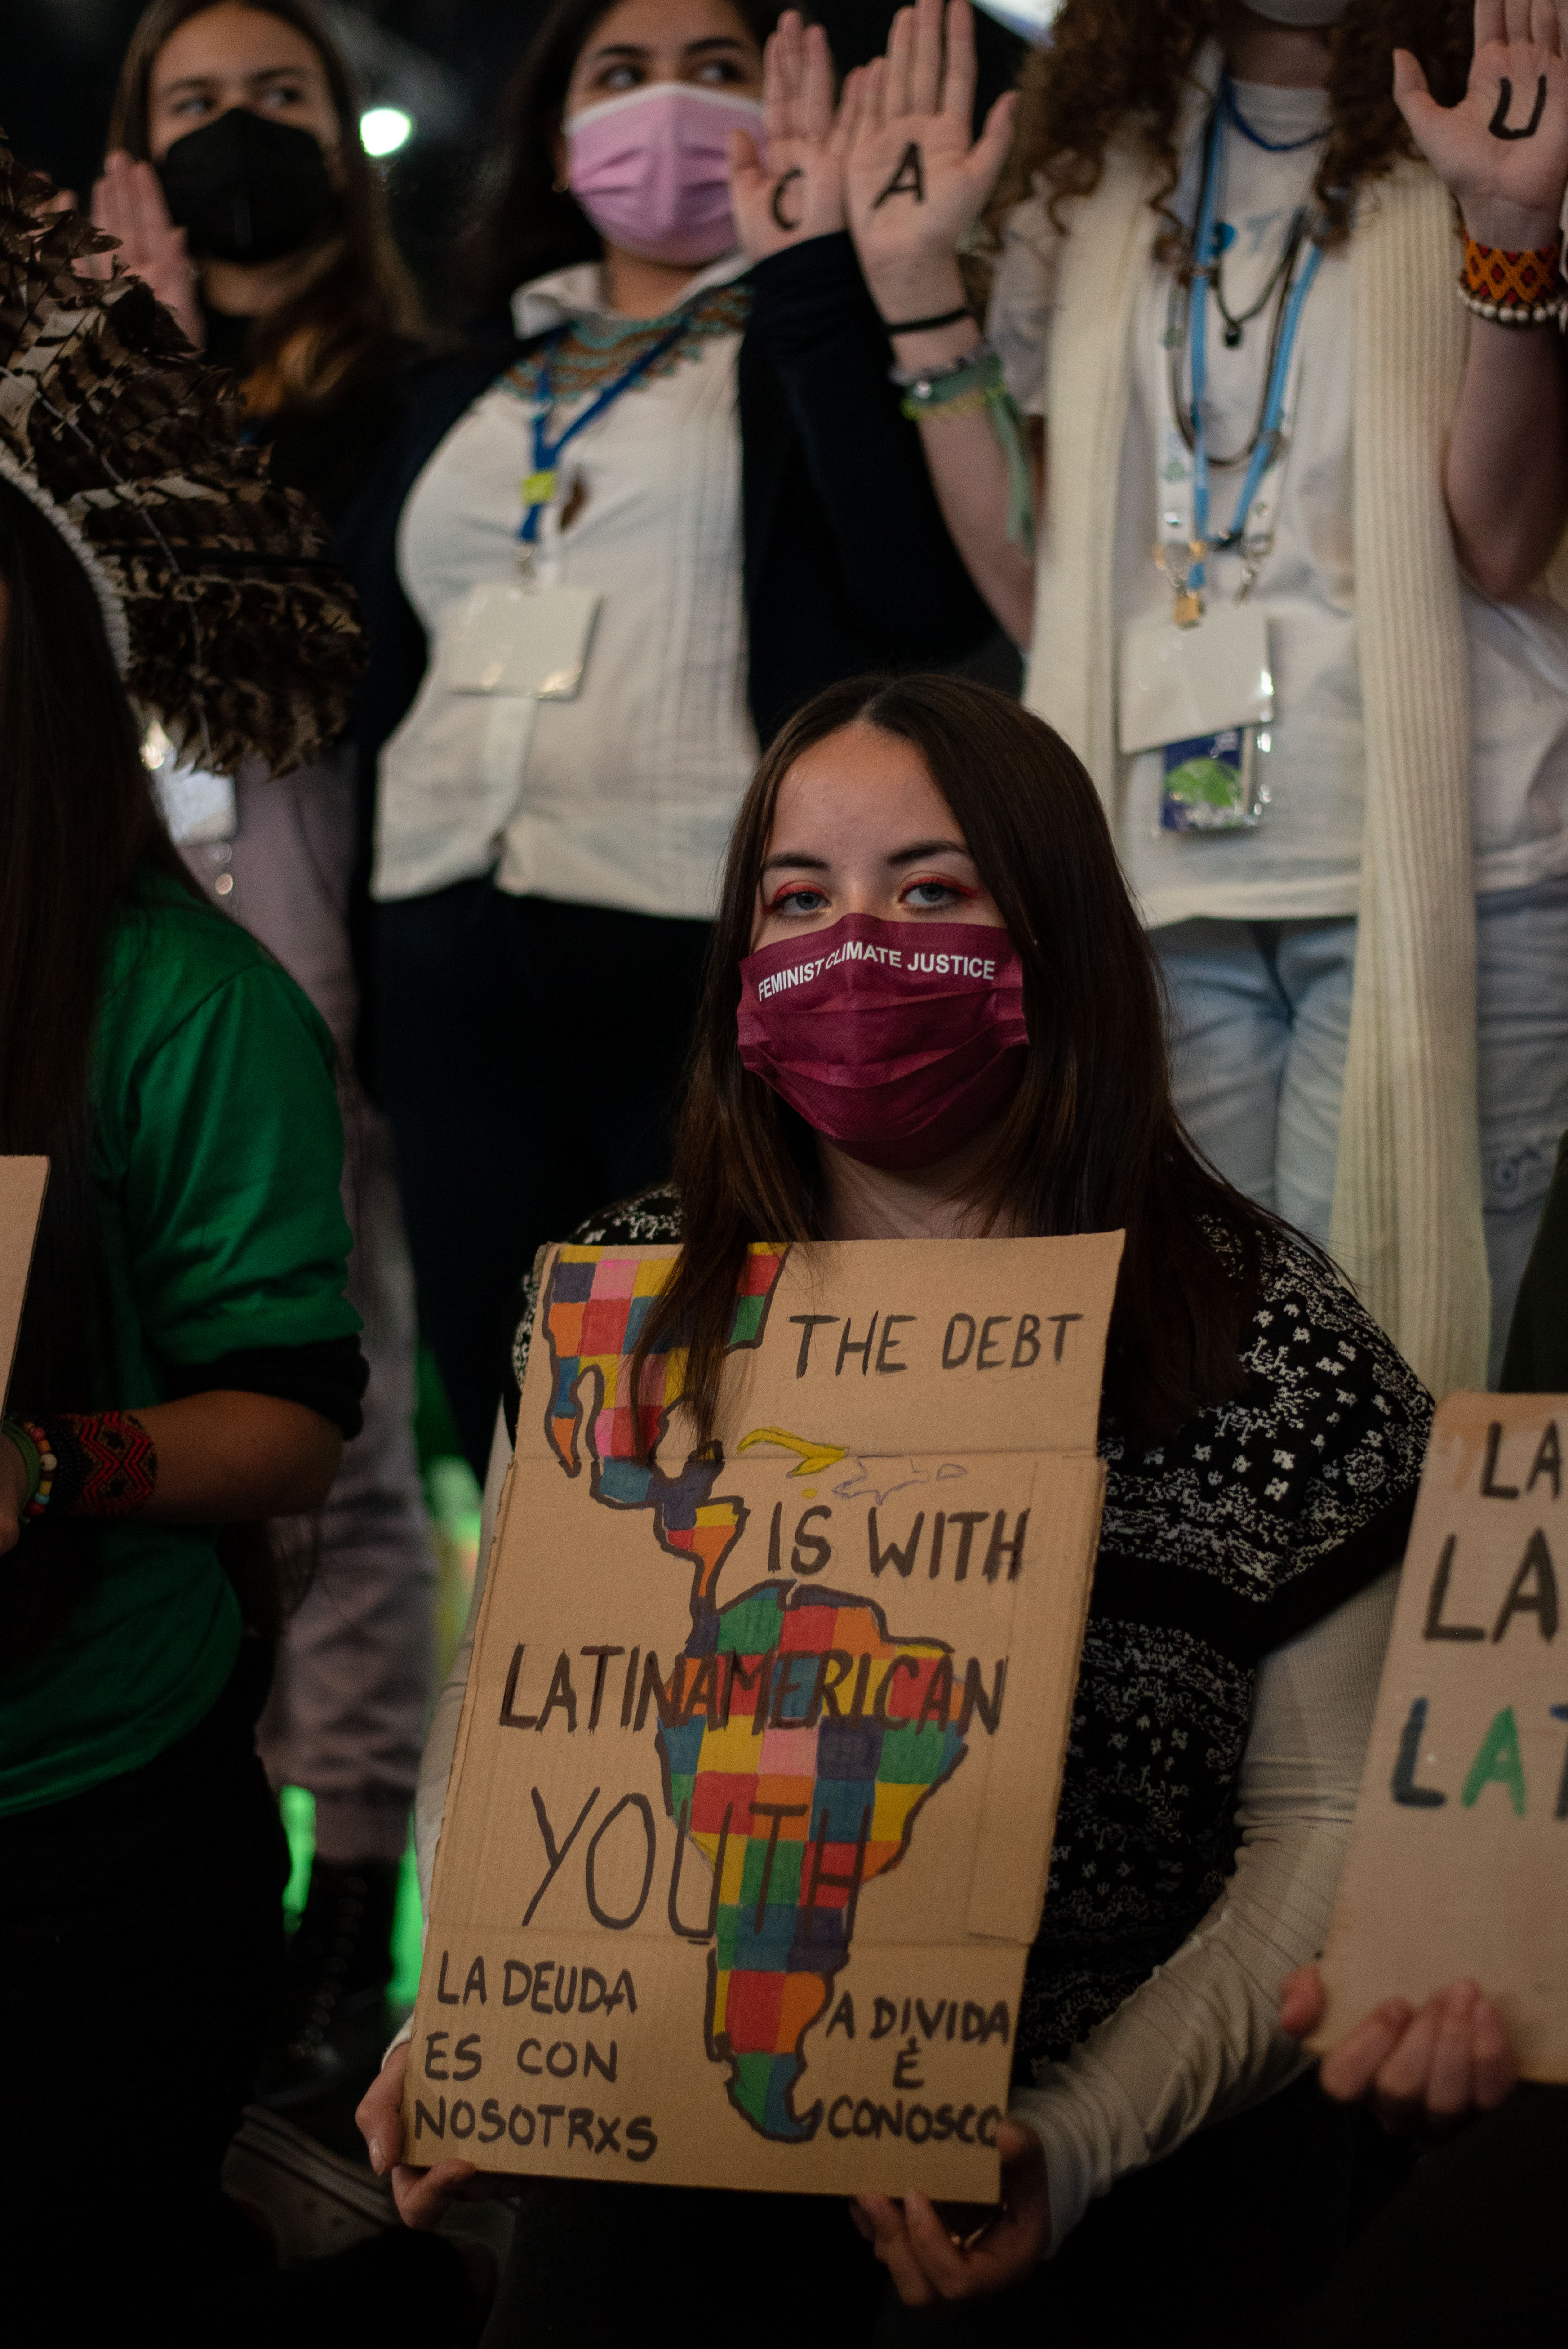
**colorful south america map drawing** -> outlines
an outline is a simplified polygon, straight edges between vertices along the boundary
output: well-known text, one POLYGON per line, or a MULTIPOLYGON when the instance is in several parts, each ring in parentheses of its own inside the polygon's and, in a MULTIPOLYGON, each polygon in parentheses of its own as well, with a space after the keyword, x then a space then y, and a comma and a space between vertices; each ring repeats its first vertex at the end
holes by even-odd
MULTIPOLYGON (((673 1271, 672 1261, 566 1246, 558 1254, 542 1309, 552 1374, 546 1430, 555 1456, 573 1477, 588 1463, 593 1500, 621 1510, 651 1509, 658 1547, 691 1565, 690 1633, 660 1694, 658 1741, 669 1814, 714 1871, 707 1925, 689 1937, 711 1940, 705 2030, 708 2056, 727 2064, 730 2104, 769 2140, 800 2143, 816 2134, 822 2105, 796 2113, 792 2093, 804 2066, 803 2036, 827 2008, 834 1976, 847 1961, 861 1891, 907 1851, 916 1813, 964 1758, 965 1741, 951 1722, 953 1674, 948 1645, 890 1632, 882 1609, 868 1599, 797 1584, 759 1584, 720 1605, 718 1576, 748 1518, 740 1498, 715 1494, 726 1464, 715 1447, 672 1474, 635 1457, 634 1407, 655 1443, 681 1391, 685 1354, 679 1348, 649 1358, 641 1397, 630 1395, 631 1359, 645 1316, 673 1271)), ((788 1249, 753 1245, 738 1291, 730 1349, 758 1345, 788 1249)), ((797 1445, 815 1464, 844 1457, 835 1446, 797 1445)), ((790 1441, 768 1429, 742 1443, 790 1441)))

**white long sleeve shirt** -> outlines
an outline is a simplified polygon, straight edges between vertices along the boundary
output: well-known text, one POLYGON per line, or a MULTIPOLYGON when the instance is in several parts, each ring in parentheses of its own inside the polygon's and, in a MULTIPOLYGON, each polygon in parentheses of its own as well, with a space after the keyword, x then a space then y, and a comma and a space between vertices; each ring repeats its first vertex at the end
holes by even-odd
MULTIPOLYGON (((534 471, 536 405, 503 376, 469 408, 435 450, 408 495, 397 536, 399 579, 427 633, 431 657, 414 704, 381 751, 373 895, 386 901, 418 895, 493 869, 501 890, 657 915, 705 918, 712 913, 730 828, 758 754, 748 703, 741 530, 741 448, 735 388, 739 333, 707 336, 672 369, 655 372, 616 398, 563 450, 555 499, 542 514, 538 562, 542 587, 585 590, 603 597, 576 698, 541 701, 515 692, 453 689, 448 657, 452 627, 472 589, 516 580, 522 481, 534 471)), ((580 264, 521 288, 512 305, 519 335, 607 315, 598 264, 580 264)), ((686 296, 729 282, 746 264, 736 254, 694 279, 686 296)), ((555 409, 548 427, 557 436, 591 404, 589 393, 555 409)))

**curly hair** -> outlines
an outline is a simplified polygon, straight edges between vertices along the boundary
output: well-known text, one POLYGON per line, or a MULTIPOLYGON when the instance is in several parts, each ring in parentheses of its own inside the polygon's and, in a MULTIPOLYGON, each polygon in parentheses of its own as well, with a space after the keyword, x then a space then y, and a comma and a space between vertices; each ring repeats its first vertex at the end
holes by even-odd
MULTIPOLYGON (((1204 41, 1220 33, 1226 0, 1064 0, 1048 45, 1034 51, 1026 66, 1014 148, 992 215, 996 220, 1034 191, 1043 193, 1055 226, 1064 230, 1063 200, 1090 194, 1099 183, 1108 143, 1130 118, 1137 124, 1144 151, 1164 174, 1151 206, 1176 227, 1170 203, 1181 173, 1177 138, 1181 108, 1204 41)), ((1315 188, 1326 217, 1326 244, 1348 235, 1357 190, 1387 171, 1398 157, 1415 151, 1392 94, 1392 52, 1400 47, 1415 53, 1439 101, 1454 104, 1464 93, 1472 50, 1472 0, 1350 0, 1343 18, 1326 31, 1332 55, 1327 84, 1331 126, 1315 188)))

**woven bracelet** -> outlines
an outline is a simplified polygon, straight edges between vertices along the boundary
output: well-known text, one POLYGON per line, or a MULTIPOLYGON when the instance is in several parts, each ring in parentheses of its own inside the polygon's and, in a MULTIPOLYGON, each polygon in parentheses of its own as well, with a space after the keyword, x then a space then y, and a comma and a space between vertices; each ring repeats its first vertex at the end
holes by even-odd
POLYGON ((891 378, 903 392, 902 413, 914 421, 961 404, 976 407, 1004 384, 1000 360, 990 344, 984 340, 962 358, 929 368, 913 371, 891 370, 891 378))
POLYGON ((157 1475, 156 1451, 151 1438, 135 1415, 120 1411, 89 1414, 61 1413, 20 1423, 39 1454, 44 1473, 27 1511, 35 1518, 52 1506, 55 1513, 117 1519, 136 1514, 153 1495, 157 1475))
POLYGON ((1006 527, 1006 540, 1032 556, 1035 550, 1033 490, 1021 416, 1006 386, 1000 359, 989 344, 983 343, 963 366, 908 383, 901 405, 903 416, 916 423, 944 421, 979 411, 985 412, 1006 464, 1008 483, 1006 527))
POLYGON ((1461 302, 1472 314, 1506 326, 1526 326, 1563 321, 1568 302, 1560 270, 1561 243, 1555 243, 1548 248, 1513 252, 1483 244, 1466 236, 1464 265, 1458 283, 1461 302))

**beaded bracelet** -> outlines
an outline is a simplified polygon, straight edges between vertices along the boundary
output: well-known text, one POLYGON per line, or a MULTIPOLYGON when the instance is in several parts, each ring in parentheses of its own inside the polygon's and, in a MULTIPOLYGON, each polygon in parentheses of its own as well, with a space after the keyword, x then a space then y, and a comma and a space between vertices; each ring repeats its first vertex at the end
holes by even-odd
POLYGON ((42 1515, 49 1501, 57 1464, 41 1428, 35 1423, 8 1417, 0 1422, 0 1433, 11 1442, 22 1458, 26 1476, 26 1489, 22 1514, 26 1519, 42 1515))
POLYGON ((1548 248, 1513 252, 1483 244, 1466 236, 1464 265, 1458 282, 1461 304, 1474 315, 1511 327, 1563 322, 1568 310, 1568 289, 1564 289, 1560 272, 1561 243, 1557 241, 1548 248))
POLYGON ((56 1513, 116 1518, 136 1514, 153 1495, 157 1475, 157 1457, 152 1439, 134 1414, 119 1411, 88 1414, 59 1413, 42 1419, 7 1419, 4 1429, 22 1452, 32 1483, 25 1516, 36 1520, 52 1505, 56 1513), (36 1461, 36 1476, 27 1457, 29 1449, 36 1461))

